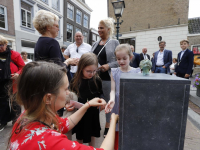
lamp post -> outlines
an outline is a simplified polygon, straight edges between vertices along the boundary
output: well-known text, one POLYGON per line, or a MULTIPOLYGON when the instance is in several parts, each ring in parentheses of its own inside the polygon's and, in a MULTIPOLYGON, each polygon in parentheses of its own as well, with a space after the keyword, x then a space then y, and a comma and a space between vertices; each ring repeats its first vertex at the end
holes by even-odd
POLYGON ((119 38, 119 27, 120 29, 119 25, 121 25, 123 21, 123 19, 120 23, 119 20, 119 19, 122 15, 123 11, 125 7, 125 2, 123 0, 121 2, 120 0, 116 1, 112 2, 112 3, 114 10, 114 11, 117 21, 118 22, 114 24, 118 26, 116 26, 117 32, 117 41, 119 38))

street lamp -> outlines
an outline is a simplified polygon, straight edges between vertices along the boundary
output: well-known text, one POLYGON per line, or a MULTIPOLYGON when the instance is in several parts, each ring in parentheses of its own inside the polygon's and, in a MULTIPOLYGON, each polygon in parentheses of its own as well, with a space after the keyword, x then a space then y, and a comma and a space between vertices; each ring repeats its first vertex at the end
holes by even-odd
POLYGON ((122 15, 123 11, 125 7, 125 2, 123 0, 121 1, 117 0, 119 1, 116 1, 112 2, 112 3, 114 10, 115 15, 117 20, 117 23, 114 24, 118 26, 116 26, 117 32, 117 41, 119 37, 119 27, 120 29, 119 25, 121 25, 123 21, 123 19, 120 23, 119 20, 119 19, 122 15))

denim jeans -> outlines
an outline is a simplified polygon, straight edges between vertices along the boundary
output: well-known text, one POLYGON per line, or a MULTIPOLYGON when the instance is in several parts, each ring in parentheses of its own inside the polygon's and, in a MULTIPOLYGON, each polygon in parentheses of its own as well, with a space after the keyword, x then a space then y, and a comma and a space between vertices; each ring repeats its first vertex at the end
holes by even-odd
POLYGON ((156 67, 155 72, 156 73, 166 73, 166 68, 160 67, 156 67))

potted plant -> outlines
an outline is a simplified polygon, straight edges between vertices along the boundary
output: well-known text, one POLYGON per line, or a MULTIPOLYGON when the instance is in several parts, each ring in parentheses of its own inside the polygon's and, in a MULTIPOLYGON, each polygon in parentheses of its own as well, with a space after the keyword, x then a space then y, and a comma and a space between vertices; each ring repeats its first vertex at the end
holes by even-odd
POLYGON ((196 75, 194 82, 194 85, 193 86, 197 88, 196 95, 200 97, 200 79, 199 75, 200 74, 196 75))

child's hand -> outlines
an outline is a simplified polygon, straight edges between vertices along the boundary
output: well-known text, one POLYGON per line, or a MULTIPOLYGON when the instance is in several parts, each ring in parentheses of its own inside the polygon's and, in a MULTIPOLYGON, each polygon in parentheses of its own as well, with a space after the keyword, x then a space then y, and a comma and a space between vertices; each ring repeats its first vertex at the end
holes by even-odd
POLYGON ((105 105, 97 107, 97 109, 101 109, 99 110, 101 111, 105 109, 105 105))
POLYGON ((100 70, 102 72, 108 71, 109 70, 109 66, 110 65, 107 64, 103 65, 97 69, 100 70))
POLYGON ((105 106, 106 105, 106 101, 104 99, 98 98, 94 98, 88 102, 89 104, 89 106, 91 106, 95 107, 96 105, 96 107, 101 106, 105 106))
POLYGON ((73 111, 75 107, 74 108, 73 104, 69 104, 71 103, 67 104, 66 103, 65 107, 67 110, 67 111, 71 112, 69 111, 73 111))
POLYGON ((11 74, 11 77, 12 75, 11 79, 16 79, 20 76, 19 75, 18 73, 11 74))
POLYGON ((105 108, 105 113, 107 113, 111 112, 112 108, 113 109, 115 102, 116 101, 110 100, 109 101, 105 108))
POLYGON ((189 74, 185 74, 185 78, 188 78, 190 75, 189 74))
POLYGON ((113 122, 117 123, 119 119, 119 115, 118 115, 114 113, 112 113, 111 117, 111 121, 115 121, 113 122))

